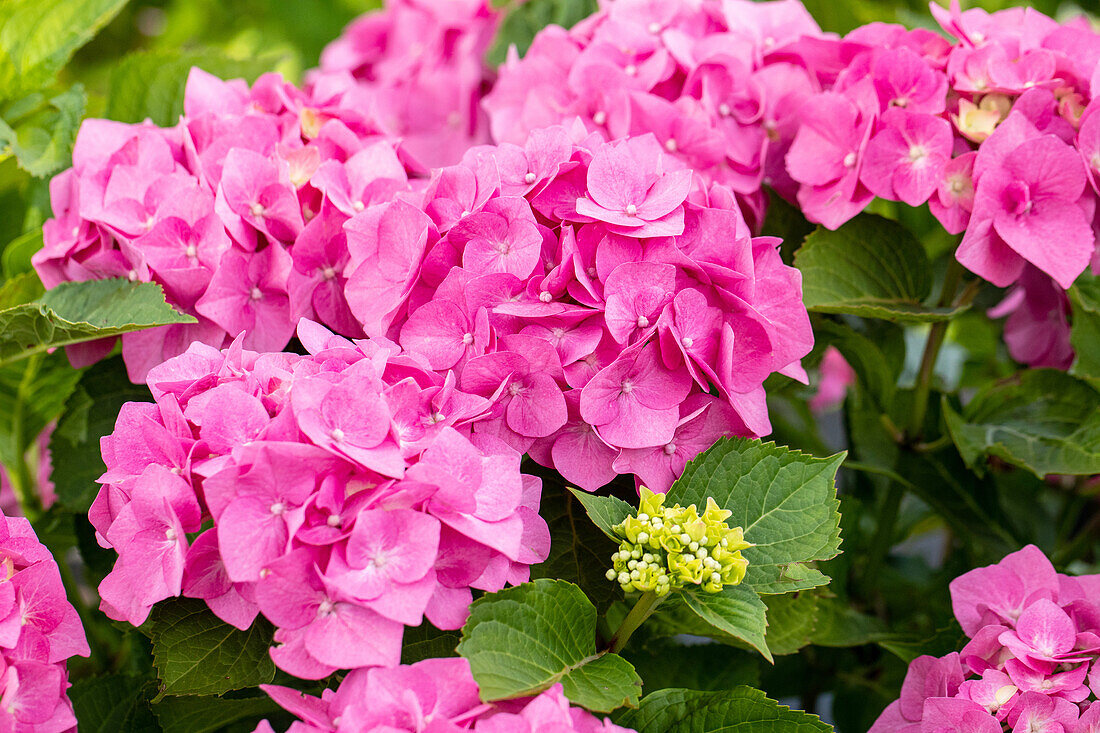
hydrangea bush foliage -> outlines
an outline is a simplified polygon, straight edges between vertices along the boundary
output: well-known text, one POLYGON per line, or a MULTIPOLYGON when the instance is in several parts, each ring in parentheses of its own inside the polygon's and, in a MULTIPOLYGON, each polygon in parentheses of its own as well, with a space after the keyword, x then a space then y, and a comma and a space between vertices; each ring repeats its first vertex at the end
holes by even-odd
POLYGON ((1096 18, 1053 2, 932 3, 792 0, 300 0, 295 3, 121 0, 9 0, 0 14, 0 436, 0 730, 490 733, 1100 732, 1100 218, 1100 35, 1096 18))

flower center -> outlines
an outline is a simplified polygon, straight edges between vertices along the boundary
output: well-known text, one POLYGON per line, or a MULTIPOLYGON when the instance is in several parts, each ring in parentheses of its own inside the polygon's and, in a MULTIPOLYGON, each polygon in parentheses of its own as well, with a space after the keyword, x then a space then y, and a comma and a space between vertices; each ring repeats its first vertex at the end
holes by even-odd
POLYGON ((522 382, 514 382, 509 385, 508 391, 510 395, 515 396, 525 391, 522 382))
POLYGON ((261 203, 255 202, 251 204, 249 209, 252 216, 257 217, 262 217, 265 213, 265 208, 261 203))
POLYGON ((681 341, 684 347, 689 349, 693 347, 694 342, 693 338, 689 337, 684 337, 681 341))
POLYGON ((193 244, 188 244, 185 249, 185 256, 189 258, 195 258, 197 255, 197 247, 193 244))
POLYGON ((254 286, 250 289, 249 295, 251 300, 256 301, 262 299, 263 295, 261 290, 258 287, 254 286))
POLYGON ((463 334, 462 339, 462 343, 467 346, 472 344, 474 341, 474 337, 472 333, 468 332, 463 334))
POLYGON ((331 266, 327 266, 322 269, 322 275, 325 280, 332 280, 336 274, 336 270, 331 266))
POLYGON ((355 201, 352 205, 353 211, 360 212, 364 210, 365 206, 364 202, 360 201, 355 201))
POLYGON ((625 211, 626 215, 632 217, 637 216, 637 206, 634 204, 627 204, 625 211))
POLYGON ((601 126, 606 123, 607 116, 605 112, 601 110, 594 113, 593 118, 594 123, 601 126))
POLYGON ((666 150, 670 152, 676 152, 678 148, 678 142, 674 139, 671 138, 666 141, 665 146, 666 150))
POLYGON ((553 299, 552 294, 547 291, 542 291, 539 295, 539 300, 544 303, 550 303, 553 299))
POLYGON ((731 107, 726 103, 721 103, 718 108, 719 114, 722 116, 727 117, 731 115, 732 111, 731 107))
POLYGON ((843 160, 843 165, 848 168, 853 168, 856 162, 857 157, 855 152, 849 152, 843 160))
POLYGON ((331 527, 338 527, 342 525, 342 520, 340 516, 336 514, 330 514, 326 520, 326 524, 331 527))
POLYGON ((1014 181, 1007 186, 1003 194, 1003 202, 1006 209, 1015 216, 1022 216, 1027 214, 1031 211, 1033 204, 1030 194, 1030 190, 1027 184, 1021 181, 1014 181))
POLYGON ((925 164, 929 154, 927 149, 923 145, 915 144, 909 148, 909 161, 915 166, 920 166, 925 164))
POLYGON ((537 180, 537 176, 533 172, 529 172, 524 176, 525 183, 529 184, 533 184, 537 180))
POLYGON ((173 542, 177 540, 177 534, 174 528, 169 528, 165 530, 165 536, 168 541, 173 542))
POLYGON ((331 431, 330 435, 334 442, 342 442, 345 438, 345 434, 343 430, 339 428, 335 428, 331 431))
POLYGON ((628 380, 622 380, 620 390, 622 394, 630 394, 634 387, 632 381, 628 380))
POLYGON ((677 446, 673 443, 667 443, 663 448, 663 452, 667 455, 671 456, 675 453, 677 446))
POLYGON ((650 324, 650 320, 644 315, 638 316, 637 323, 637 328, 647 328, 650 324))
POLYGON ((270 507, 270 511, 272 514, 277 516, 282 514, 286 511, 286 507, 283 502, 279 501, 274 503, 270 507))

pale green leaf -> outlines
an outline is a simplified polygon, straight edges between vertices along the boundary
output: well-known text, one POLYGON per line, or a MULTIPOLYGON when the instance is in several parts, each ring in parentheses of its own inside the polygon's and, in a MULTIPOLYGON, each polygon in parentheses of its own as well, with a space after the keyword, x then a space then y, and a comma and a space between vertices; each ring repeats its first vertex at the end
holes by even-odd
POLYGON ((628 517, 637 513, 637 508, 616 497, 595 495, 576 489, 570 489, 573 495, 580 501, 593 523, 607 536, 618 543, 619 539, 612 528, 622 522, 628 517))
POLYGON ((16 99, 48 85, 76 51, 88 41, 121 10, 127 0, 4 0, 0 5, 0 99, 16 99))
POLYGON ((281 57, 269 54, 253 58, 235 58, 217 50, 189 51, 161 50, 135 52, 122 59, 111 71, 106 117, 125 122, 139 122, 147 118, 161 126, 175 125, 184 111, 184 87, 192 67, 197 67, 215 76, 225 79, 243 78, 251 83, 257 77, 275 67, 281 57))
POLYGON ((0 116, 0 156, 13 155, 22 169, 39 178, 48 176, 70 164, 73 146, 84 111, 86 98, 82 86, 77 85, 51 97, 36 93, 25 101, 31 108, 16 118, 11 115, 14 108, 5 108, 0 116))

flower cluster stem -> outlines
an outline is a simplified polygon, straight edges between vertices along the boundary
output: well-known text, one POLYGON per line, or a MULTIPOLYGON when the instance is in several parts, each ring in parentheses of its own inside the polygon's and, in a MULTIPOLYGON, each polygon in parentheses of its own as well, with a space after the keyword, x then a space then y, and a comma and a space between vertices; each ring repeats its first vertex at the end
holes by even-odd
POLYGON ((642 594, 634 606, 624 619, 612 637, 608 652, 617 653, 623 649, 633 634, 655 610, 660 603, 664 600, 664 596, 659 596, 654 592, 650 591, 642 594))
MULTIPOLYGON (((909 445, 918 442, 922 435, 931 389, 935 365, 944 342, 949 321, 943 320, 933 324, 929 332, 918 371, 914 394, 913 407, 905 437, 909 445)), ((945 275, 942 291, 938 303, 939 307, 949 307, 954 301, 957 289, 963 274, 963 269, 956 259, 952 258, 949 263, 945 275)))

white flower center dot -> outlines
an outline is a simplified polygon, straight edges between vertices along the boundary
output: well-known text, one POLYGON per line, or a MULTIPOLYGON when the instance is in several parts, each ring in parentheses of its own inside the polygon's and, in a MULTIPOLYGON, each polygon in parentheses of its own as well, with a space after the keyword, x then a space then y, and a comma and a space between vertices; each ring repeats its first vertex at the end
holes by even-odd
POLYGON ((263 296, 262 291, 257 287, 255 286, 251 288, 249 295, 251 300, 255 300, 254 301, 262 299, 263 296))
POLYGON ((331 437, 334 441, 338 443, 343 441, 345 437, 345 434, 343 430, 339 428, 335 428, 330 433, 331 437))
POLYGON ((462 339, 462 343, 465 345, 469 345, 473 343, 474 337, 472 333, 468 332, 463 334, 462 339))
POLYGON ((537 180, 537 176, 532 172, 528 172, 525 176, 524 180, 528 184, 533 184, 537 180))
POLYGON ((649 318, 644 315, 640 315, 637 319, 636 323, 638 328, 647 328, 650 324, 649 318))
POLYGON ((681 342, 685 348, 692 348, 694 343, 693 338, 689 337, 684 337, 681 342))
POLYGON ((625 210, 625 214, 632 217, 637 215, 637 206, 634 204, 628 204, 625 210))
POLYGON ((843 162, 844 166, 850 168, 854 167, 857 157, 855 152, 850 152, 844 157, 843 162))
POLYGON ((602 125, 606 122, 607 116, 604 111, 597 111, 593 116, 593 121, 598 125, 602 125))
POLYGON ((265 212, 265 208, 262 204, 258 203, 252 203, 250 206, 250 212, 253 216, 258 217, 263 216, 265 212))
POLYGON ((355 201, 352 205, 353 211, 360 212, 364 210, 365 206, 364 202, 360 201, 355 201))

